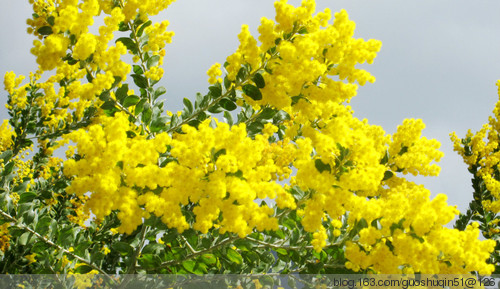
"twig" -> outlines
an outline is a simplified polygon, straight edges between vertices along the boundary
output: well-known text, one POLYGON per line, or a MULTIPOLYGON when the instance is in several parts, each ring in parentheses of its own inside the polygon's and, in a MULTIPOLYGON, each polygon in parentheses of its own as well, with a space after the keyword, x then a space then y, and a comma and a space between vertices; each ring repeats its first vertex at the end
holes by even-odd
POLYGON ((72 257, 96 270, 114 282, 114 280, 104 271, 100 268, 95 265, 91 262, 73 253, 49 240, 32 229, 22 224, 19 224, 17 219, 0 209, 0 215, 16 224, 16 226, 31 233, 36 237, 48 245, 53 247, 72 257))

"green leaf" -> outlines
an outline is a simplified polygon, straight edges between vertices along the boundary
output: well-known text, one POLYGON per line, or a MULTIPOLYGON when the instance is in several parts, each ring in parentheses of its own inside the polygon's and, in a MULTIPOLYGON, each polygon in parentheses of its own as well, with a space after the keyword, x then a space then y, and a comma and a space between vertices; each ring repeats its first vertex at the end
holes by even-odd
POLYGON ((392 171, 386 171, 384 174, 383 182, 384 181, 385 181, 391 178, 394 174, 392 171))
POLYGON ((44 27, 40 27, 37 31, 40 35, 46 35, 44 36, 50 35, 54 32, 53 31, 51 27, 49 26, 42 26, 44 27))
POLYGON ((13 151, 11 150, 7 150, 3 152, 0 155, 0 159, 4 160, 3 161, 3 163, 7 163, 11 158, 13 155, 13 151))
POLYGON ((331 173, 332 171, 330 164, 326 164, 321 161, 321 159, 316 159, 315 162, 315 166, 317 170, 321 173, 324 171, 327 171, 331 173))
POLYGON ((266 107, 258 113, 258 119, 265 119, 263 120, 272 119, 277 113, 279 111, 272 108, 268 107, 266 107))
POLYGON ((113 100, 109 100, 107 101, 102 104, 100 108, 104 110, 111 110, 115 108, 115 104, 113 100))
POLYGON ((123 104, 124 99, 127 97, 129 89, 128 88, 128 84, 123 84, 121 87, 116 90, 115 95, 118 102, 123 104))
POLYGON ((138 74, 133 74, 131 75, 133 79, 135 84, 140 88, 146 88, 148 87, 148 83, 147 79, 143 76, 138 74))
POLYGON ((145 124, 149 125, 152 119, 152 110, 149 105, 145 105, 144 109, 142 113, 141 119, 145 124))
POLYGON ((158 55, 154 55, 152 56, 148 59, 146 64, 148 69, 150 69, 152 67, 158 66, 159 60, 160 60, 160 56, 158 55))
POLYGON ((220 105, 227 111, 232 111, 236 109, 237 107, 236 103, 231 100, 227 98, 222 98, 219 102, 220 105))
POLYGON ((192 113, 193 111, 193 105, 189 99, 188 98, 184 98, 183 101, 183 102, 189 113, 192 113))
POLYGON ((135 110, 134 112, 136 116, 140 114, 144 109, 145 104, 147 100, 147 99, 143 98, 145 99, 141 99, 137 105, 135 106, 135 110))
POLYGON ((156 99, 160 96, 166 93, 166 91, 165 87, 160 86, 160 87, 157 88, 154 93, 154 99, 156 99))
POLYGON ((273 250, 280 255, 287 255, 287 253, 288 253, 286 249, 282 248, 277 248, 273 250))
POLYGON ((194 269, 196 265, 196 261, 192 260, 187 260, 183 262, 182 261, 182 265, 185 270, 191 273, 194 273, 194 269))
POLYGON ((218 104, 216 104, 212 106, 207 110, 211 113, 219 113, 223 111, 223 108, 218 104))
POLYGON ((224 118, 229 125, 232 126, 234 122, 233 118, 230 112, 226 111, 224 113, 224 118))
POLYGON ((253 77, 252 79, 258 88, 264 88, 265 86, 265 81, 263 77, 260 73, 256 73, 253 77))
POLYGON ((127 37, 121 37, 116 40, 115 43, 120 42, 122 42, 127 49, 131 51, 134 55, 137 54, 138 50, 138 48, 136 44, 131 38, 127 37))
POLYGON ((227 90, 228 89, 230 88, 232 83, 227 77, 228 76, 224 77, 224 82, 223 80, 224 86, 227 90))
POLYGON ((261 132, 264 127, 264 125, 260 122, 253 122, 247 127, 247 131, 248 131, 250 135, 254 135, 261 132))
POLYGON ((133 72, 136 74, 140 74, 140 75, 144 74, 144 72, 141 66, 137 65, 133 65, 133 72))
POLYGON ((119 31, 123 31, 122 32, 130 30, 129 29, 128 24, 124 22, 120 22, 119 25, 119 31))
POLYGON ((53 16, 48 17, 46 20, 47 20, 47 24, 48 22, 52 27, 55 23, 55 17, 53 16))
POLYGON ((203 254, 200 259, 201 259, 202 262, 208 265, 212 265, 216 263, 217 262, 217 258, 212 254, 203 254))
POLYGON ((74 245, 75 237, 75 232, 76 234, 75 228, 71 227, 66 227, 58 232, 58 241, 64 246, 72 246, 74 245))
POLYGON ((19 204, 31 202, 33 200, 37 197, 37 194, 33 192, 25 192, 21 194, 18 202, 19 204))
POLYGON ((123 106, 126 107, 128 107, 136 104, 140 101, 140 97, 136 95, 130 95, 126 96, 123 102, 123 106))
POLYGON ((241 80, 239 81, 244 81, 248 74, 247 70, 243 65, 239 70, 237 74, 237 79, 241 80))
POLYGON ((238 264, 242 264, 242 257, 238 252, 231 248, 228 248, 226 253, 226 257, 233 263, 238 264))
POLYGON ((215 84, 217 85, 210 86, 209 89, 211 95, 215 98, 220 97, 222 94, 222 90, 220 86, 220 84, 215 84))
POLYGON ((51 217, 47 216, 44 216, 40 218, 36 226, 36 232, 37 232, 42 235, 46 235, 50 228, 50 227, 53 222, 57 222, 51 217))
POLYGON ((19 245, 24 246, 26 245, 31 234, 30 232, 26 232, 22 234, 19 238, 19 245))
POLYGON ((143 33, 145 28, 146 28, 152 24, 152 22, 153 21, 149 20, 148 21, 141 25, 141 26, 137 32, 137 34, 136 32, 137 37, 141 37, 143 33))
POLYGON ((212 147, 213 160, 212 158, 213 162, 216 162, 219 157, 219 156, 224 155, 226 155, 226 150, 225 148, 221 149, 214 153, 215 149, 213 148, 212 147))
POLYGON ((13 162, 14 161, 10 162, 6 165, 5 166, 2 173, 3 176, 9 175, 12 171, 14 167, 15 163, 13 162))
POLYGON ((242 87, 244 93, 248 96, 254 100, 260 100, 262 99, 262 95, 259 89, 255 86, 250 84, 247 84, 242 87))
POLYGON ((123 256, 132 255, 133 251, 133 250, 132 246, 128 243, 124 242, 119 242, 112 244, 111 248, 116 251, 120 253, 123 256))

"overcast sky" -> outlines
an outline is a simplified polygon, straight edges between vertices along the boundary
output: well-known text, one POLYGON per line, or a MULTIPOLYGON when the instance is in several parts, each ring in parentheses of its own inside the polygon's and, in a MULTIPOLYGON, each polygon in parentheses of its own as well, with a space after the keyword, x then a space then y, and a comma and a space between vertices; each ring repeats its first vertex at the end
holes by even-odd
MULTIPOLYGON (((440 163, 442 169, 440 177, 416 179, 431 190, 432 194, 443 193, 448 195, 450 204, 456 204, 461 211, 465 211, 472 196, 471 177, 461 159, 453 150, 448 134, 454 130, 462 137, 469 128, 476 131, 486 122, 498 98, 495 83, 500 76, 500 1, 438 0, 403 1, 399 0, 344 0, 317 0, 317 11, 328 7, 334 12, 345 8, 356 25, 355 37, 380 39, 383 44, 381 50, 373 65, 366 67, 378 80, 361 88, 351 103, 357 118, 367 118, 371 124, 381 125, 388 133, 394 133, 397 126, 406 118, 421 118, 427 125, 423 135, 440 140, 445 156, 440 163)), ((168 44, 164 67, 165 75, 161 82, 167 89, 167 105, 169 110, 180 110, 183 97, 194 98, 196 92, 207 92, 206 70, 215 62, 222 63, 238 46, 237 35, 242 24, 248 24, 255 37, 261 16, 274 18, 273 0, 178 0, 156 19, 168 19, 170 23, 169 29, 176 33, 172 44, 168 44)), ((27 0, 1 0, 0 21, 0 70, 1 76, 7 71, 28 75, 36 67, 34 58, 29 52, 33 38, 26 34, 25 19, 31 15, 30 6, 27 0)), ((5 91, 0 110, 1 119, 8 117, 2 104, 7 100, 5 91)), ((301 1, 288 1, 296 6, 301 1)))

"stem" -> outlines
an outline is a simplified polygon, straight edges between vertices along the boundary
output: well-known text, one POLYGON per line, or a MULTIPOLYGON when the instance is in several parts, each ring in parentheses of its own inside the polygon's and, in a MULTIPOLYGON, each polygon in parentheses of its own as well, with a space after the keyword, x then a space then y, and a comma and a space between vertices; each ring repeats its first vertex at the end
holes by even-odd
POLYGON ((31 233, 40 240, 50 246, 51 246, 64 253, 91 267, 107 277, 110 281, 114 282, 112 278, 104 271, 100 268, 96 266, 91 262, 73 253, 49 240, 32 229, 22 224, 19 224, 19 221, 15 218, 2 210, 0 210, 0 214, 6 219, 16 224, 16 226, 22 229, 31 233))
POLYGON ((174 266, 179 264, 183 262, 184 261, 194 258, 205 253, 210 252, 214 250, 224 246, 240 238, 237 236, 233 236, 235 237, 231 237, 227 238, 218 244, 215 245, 207 249, 201 250, 191 254, 187 256, 182 260, 173 260, 165 262, 158 267, 159 268, 166 268, 170 266, 174 266))
POLYGON ((193 254, 195 254, 199 252, 195 250, 188 241, 183 235, 180 235, 183 240, 184 241, 186 245, 193 254))
POLYGON ((135 251, 131 261, 130 266, 126 273, 127 274, 125 278, 121 283, 119 288, 125 288, 127 284, 131 281, 132 281, 133 275, 136 271, 137 265, 136 267, 137 258, 139 255, 144 245, 145 238, 147 231, 147 227, 144 223, 141 228, 140 237, 140 241, 135 251))

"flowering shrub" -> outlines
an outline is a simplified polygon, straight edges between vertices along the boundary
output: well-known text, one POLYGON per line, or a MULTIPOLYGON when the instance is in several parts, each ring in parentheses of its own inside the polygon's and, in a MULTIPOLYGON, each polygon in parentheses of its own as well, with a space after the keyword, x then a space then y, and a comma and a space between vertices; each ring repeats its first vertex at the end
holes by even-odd
POLYGON ((154 23, 148 18, 167 8, 172 0, 30 0, 34 13, 27 31, 37 37, 31 51, 40 67, 27 80, 8 71, 4 80, 10 118, 0 126, 0 223, 1 273, 264 273, 268 272, 333 273, 362 272, 387 273, 492 273, 495 267, 487 262, 496 242, 478 240, 479 229, 476 223, 455 230, 445 227, 459 212, 441 194, 431 199, 429 190, 404 178, 408 175, 438 176, 439 142, 420 136, 425 126, 421 120, 408 119, 390 136, 380 127, 355 118, 348 104, 359 86, 376 80, 371 74, 355 65, 373 62, 382 42, 353 38, 354 24, 343 10, 332 15, 329 9, 316 13, 314 0, 304 0, 298 8, 277 0, 275 21, 262 17, 257 40, 244 24, 239 35, 240 47, 221 64, 217 63, 208 69, 208 92, 183 101, 185 109, 177 113, 166 110, 161 97, 167 90, 157 85, 164 73, 162 66, 166 45, 172 41, 173 32, 167 30, 168 22, 154 23), (88 28, 99 15, 104 15, 104 23, 94 35, 88 28), (66 151, 64 160, 53 155, 56 150, 66 151), (132 56, 132 66, 121 59, 127 54, 132 56))

